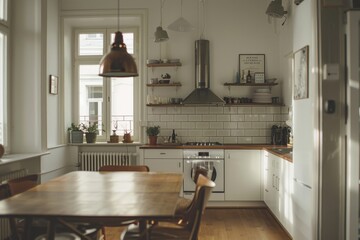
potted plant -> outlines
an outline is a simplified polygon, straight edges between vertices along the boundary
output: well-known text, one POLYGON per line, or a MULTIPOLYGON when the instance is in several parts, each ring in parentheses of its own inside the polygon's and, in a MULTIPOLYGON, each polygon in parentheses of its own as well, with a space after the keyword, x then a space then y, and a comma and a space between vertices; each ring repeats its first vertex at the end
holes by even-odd
MULTIPOLYGON (((95 143, 96 141, 97 136, 99 133, 99 127, 98 122, 92 122, 94 123, 89 122, 86 126, 86 124, 82 124, 82 128, 85 133, 86 142, 89 143, 95 143)), ((102 129, 103 133, 104 132, 106 131, 102 129)))
POLYGON ((149 144, 152 145, 156 145, 157 143, 157 136, 160 132, 160 126, 153 126, 151 127, 147 127, 146 132, 149 138, 149 144))
POLYGON ((83 143, 83 132, 81 128, 82 125, 80 124, 76 125, 73 123, 71 123, 71 126, 66 130, 68 130, 70 139, 69 138, 70 143, 83 143))

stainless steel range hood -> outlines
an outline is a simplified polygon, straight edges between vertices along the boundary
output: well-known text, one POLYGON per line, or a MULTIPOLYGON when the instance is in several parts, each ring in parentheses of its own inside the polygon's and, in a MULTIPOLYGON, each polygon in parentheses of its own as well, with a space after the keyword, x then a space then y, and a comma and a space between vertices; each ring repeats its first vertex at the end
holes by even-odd
POLYGON ((183 104, 211 105, 222 105, 226 102, 215 94, 210 90, 210 67, 209 58, 210 60, 209 53, 209 41, 202 39, 195 41, 195 90, 189 95, 184 99, 183 104))

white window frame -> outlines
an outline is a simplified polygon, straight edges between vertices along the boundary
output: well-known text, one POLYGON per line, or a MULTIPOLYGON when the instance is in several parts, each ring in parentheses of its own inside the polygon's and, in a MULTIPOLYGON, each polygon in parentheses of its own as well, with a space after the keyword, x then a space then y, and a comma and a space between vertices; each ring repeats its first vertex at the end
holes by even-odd
POLYGON ((10 35, 9 33, 10 29, 8 20, 9 8, 8 4, 8 0, 4 0, 4 5, 3 7, 4 11, 4 19, 0 19, 0 33, 5 35, 4 53, 5 55, 3 60, 4 60, 3 70, 0 74, 3 74, 3 80, 4 78, 3 86, 3 90, 0 94, 0 97, 2 97, 3 104, 0 107, 2 109, 4 118, 4 126, 2 127, 3 135, 3 140, 2 144, 4 145, 6 154, 11 151, 9 135, 9 120, 10 116, 9 109, 9 72, 9 62, 10 64, 9 53, 10 35))
MULTIPOLYGON (((108 28, 110 29, 87 28, 85 29, 76 29, 74 32, 74 80, 73 84, 74 94, 74 114, 73 119, 77 120, 80 118, 79 97, 78 95, 79 91, 79 66, 88 64, 91 65, 98 64, 103 56, 104 55, 89 55, 79 56, 78 35, 85 33, 100 33, 104 34, 104 47, 103 52, 105 56, 110 50, 113 39, 109 39, 111 34, 117 31, 117 29, 108 28)), ((112 133, 112 126, 109 120, 111 117, 111 83, 108 78, 103 78, 103 96, 102 119, 104 126, 105 132, 102 136, 98 136, 97 141, 100 142, 106 142, 112 133)), ((133 115, 134 130, 131 134, 134 141, 140 141, 140 133, 141 129, 140 124, 140 116, 141 102, 139 97, 140 95, 140 82, 135 77, 134 82, 134 117, 133 115)), ((138 67, 139 65, 139 41, 140 43, 139 34, 139 27, 128 27, 119 29, 124 33, 130 32, 134 34, 134 52, 133 56, 138 67)))

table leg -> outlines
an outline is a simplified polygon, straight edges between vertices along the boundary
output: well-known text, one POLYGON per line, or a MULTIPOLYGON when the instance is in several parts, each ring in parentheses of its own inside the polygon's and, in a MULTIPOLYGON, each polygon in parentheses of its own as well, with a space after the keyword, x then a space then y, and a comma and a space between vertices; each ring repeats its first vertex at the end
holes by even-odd
POLYGON ((143 219, 140 219, 139 222, 139 232, 142 240, 149 240, 149 234, 147 228, 147 220, 143 219))
POLYGON ((52 240, 55 239, 55 235, 56 221, 55 219, 49 219, 48 228, 47 234, 47 238, 48 240, 52 240))

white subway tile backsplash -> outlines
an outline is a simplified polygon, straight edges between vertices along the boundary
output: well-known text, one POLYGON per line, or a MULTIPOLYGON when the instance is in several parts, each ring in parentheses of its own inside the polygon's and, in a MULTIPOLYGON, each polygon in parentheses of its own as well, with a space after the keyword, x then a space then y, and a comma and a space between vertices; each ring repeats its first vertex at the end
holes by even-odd
POLYGON ((223 139, 223 143, 226 144, 236 144, 237 142, 237 137, 224 137, 223 139))
POLYGON ((146 120, 154 122, 160 121, 160 116, 158 115, 148 115, 148 119, 146 120))
POLYGON ((259 116, 257 115, 245 115, 245 121, 259 121, 259 116))
POLYGON ((159 125, 161 129, 160 134, 164 139, 169 137, 174 128, 178 137, 182 142, 197 141, 215 141, 223 143, 237 143, 241 144, 260 143, 271 143, 271 127, 274 125, 283 125, 284 121, 288 119, 288 107, 286 106, 229 106, 220 107, 216 106, 201 106, 195 107, 183 106, 175 107, 147 107, 147 116, 148 126, 159 125))
POLYGON ((275 114, 273 113, 278 114, 282 111, 281 110, 280 107, 267 107, 266 110, 266 112, 270 114, 275 114))
POLYGON ((269 114, 270 115, 263 114, 258 115, 259 117, 259 121, 268 122, 274 121, 273 120, 273 115, 269 114))
POLYGON ((215 130, 204 130, 203 132, 203 136, 210 137, 218 136, 217 135, 217 131, 215 130))
POLYGON ((225 122, 230 121, 230 115, 217 115, 217 121, 220 121, 225 122))
POLYGON ((181 114, 181 112, 182 112, 180 107, 167 107, 167 114, 181 114))
POLYGON ((219 136, 224 136, 225 137, 230 136, 230 132, 232 131, 229 130, 217 130, 216 135, 219 136))
POLYGON ((252 137, 238 137, 237 139, 237 143, 240 144, 251 144, 252 142, 252 137))
POLYGON ((203 121, 216 122, 217 118, 217 116, 215 115, 202 115, 202 117, 203 121))
POLYGON ((202 115, 189 115, 188 117, 188 121, 202 121, 202 115))
POLYGON ((252 110, 252 108, 250 107, 238 107, 238 113, 241 114, 251 114, 252 110))
POLYGON ((210 112, 209 107, 196 107, 196 114, 209 114, 210 112))
POLYGON ((195 129, 196 127, 196 126, 195 122, 181 122, 181 128, 184 129, 195 129))
POLYGON ((167 128, 174 129, 180 129, 181 127, 181 123, 179 122, 167 122, 167 128))
POLYGON ((174 115, 174 121, 185 122, 189 121, 188 120, 188 115, 174 115))
POLYGON ((210 107, 209 110, 210 114, 220 114, 224 113, 224 107, 210 107))
POLYGON ((264 122, 252 122, 251 124, 251 128, 254 129, 264 129, 266 125, 266 123, 264 122))
POLYGON ((173 121, 174 121, 174 116, 172 115, 161 115, 160 117, 160 121, 164 122, 173 121))
POLYGON ((210 122, 210 129, 223 129, 224 127, 223 128, 224 123, 222 122, 210 122))
POLYGON ((251 122, 238 122, 238 129, 247 129, 251 128, 251 122))
POLYGON ((182 107, 181 110, 182 114, 195 114, 195 107, 182 107))
POLYGON ((224 129, 237 129, 237 122, 224 122, 224 129))
POLYGON ((261 114, 266 113, 266 108, 264 107, 252 107, 252 113, 255 114, 261 114))
POLYGON ((244 136, 244 131, 246 130, 232 130, 230 135, 235 137, 236 135, 236 137, 243 136, 244 136))
POLYGON ((238 108, 236 107, 231 106, 228 106, 224 107, 224 114, 237 114, 237 112, 238 108))
POLYGON ((255 136, 259 136, 259 130, 253 129, 249 130, 251 129, 245 129, 244 132, 244 136, 250 136, 254 137, 255 136))
POLYGON ((231 115, 231 121, 235 122, 244 121, 245 118, 244 115, 231 115))
POLYGON ((208 122, 196 122, 196 129, 209 129, 210 127, 210 123, 208 122))

